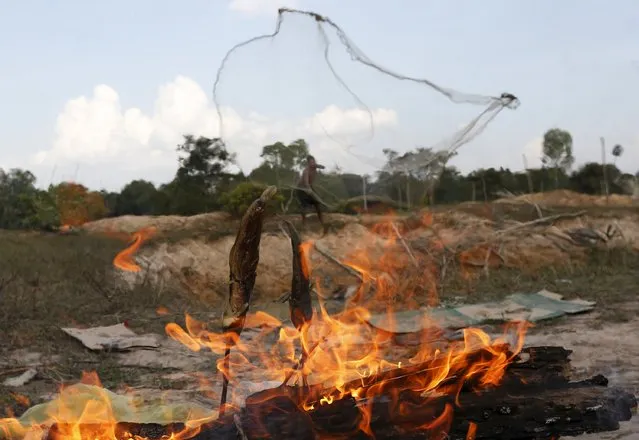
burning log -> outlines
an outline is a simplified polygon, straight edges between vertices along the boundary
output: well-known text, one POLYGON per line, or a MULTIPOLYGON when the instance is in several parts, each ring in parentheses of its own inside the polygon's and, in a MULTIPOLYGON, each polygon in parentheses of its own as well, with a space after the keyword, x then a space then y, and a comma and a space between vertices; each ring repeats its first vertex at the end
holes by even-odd
MULTIPOLYGON (((331 392, 317 387, 282 387, 257 393, 249 397, 244 408, 238 414, 227 414, 212 425, 204 427, 195 440, 247 438, 307 439, 326 438, 362 439, 373 437, 377 439, 502 439, 538 439, 616 430, 620 421, 629 420, 638 403, 633 395, 619 389, 607 387, 607 380, 602 376, 579 382, 569 382, 569 351, 559 347, 534 347, 523 350, 513 363, 508 366, 500 385, 474 392, 472 383, 467 382, 456 388, 454 378, 447 378, 431 393, 404 392, 399 381, 428 381, 433 369, 424 369, 424 365, 393 369, 361 383, 366 388, 376 387, 375 396, 368 399, 357 399, 350 395, 322 404, 316 400, 319 395, 331 392), (475 437, 467 437, 470 431, 475 437)), ((469 361, 486 359, 487 353, 480 351, 471 354, 469 361)), ((468 362, 469 368, 478 363, 468 362)))
POLYGON ((332 438, 363 439, 373 437, 379 439, 466 439, 472 423, 475 427, 474 439, 538 439, 577 435, 587 432, 600 432, 618 430, 620 421, 631 419, 631 408, 637 404, 632 395, 615 388, 609 388, 589 382, 573 383, 558 389, 531 388, 518 390, 500 389, 476 395, 465 394, 459 397, 459 408, 451 395, 435 399, 425 399, 408 393, 398 396, 401 401, 399 406, 393 396, 381 396, 366 404, 372 408, 368 435, 359 428, 362 421, 358 403, 352 398, 346 398, 315 411, 305 412, 299 409, 292 400, 281 396, 246 408, 239 414, 239 423, 227 417, 209 429, 203 429, 195 439, 202 440, 242 438, 239 433, 240 428, 247 439, 299 439, 332 438))
MULTIPOLYGON (((638 402, 633 395, 617 388, 608 388, 606 379, 601 375, 581 382, 569 382, 569 351, 559 347, 532 347, 524 349, 508 366, 499 385, 476 390, 472 378, 457 388, 453 377, 442 380, 438 388, 427 394, 402 389, 401 380, 430 381, 434 370, 423 368, 433 362, 385 371, 359 384, 369 388, 376 387, 373 398, 359 399, 349 395, 325 404, 317 402, 317 396, 331 391, 317 387, 281 387, 260 392, 248 397, 245 407, 235 413, 227 413, 216 421, 186 435, 182 425, 169 426, 120 424, 115 428, 115 439, 125 439, 137 434, 140 438, 159 439, 173 432, 181 432, 174 438, 199 440, 312 439, 330 438, 351 439, 458 439, 546 439, 577 435, 587 432, 617 431, 620 421, 629 421, 638 402)), ((480 362, 490 358, 490 353, 484 349, 469 354, 466 369, 456 372, 459 377, 480 362)), ((49 431, 48 440, 61 440, 56 434, 60 428, 54 427, 49 431)), ((83 426, 82 431, 91 432, 91 426, 83 426)))
MULTIPOLYGON (((259 249, 265 209, 267 203, 277 191, 276 187, 270 186, 264 190, 260 197, 251 204, 242 218, 236 238, 229 255, 229 294, 223 316, 223 331, 232 333, 238 338, 244 327, 244 322, 250 305, 250 301, 256 278, 256 272, 259 261, 259 249)), ((234 341, 229 339, 225 352, 223 375, 223 385, 220 408, 220 414, 224 412, 227 397, 229 360, 230 351, 234 341)))

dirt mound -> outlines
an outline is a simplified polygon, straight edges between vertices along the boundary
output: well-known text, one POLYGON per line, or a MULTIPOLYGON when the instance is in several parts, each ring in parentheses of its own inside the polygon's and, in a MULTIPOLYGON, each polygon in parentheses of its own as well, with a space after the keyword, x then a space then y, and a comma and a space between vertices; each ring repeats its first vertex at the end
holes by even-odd
MULTIPOLYGON (((508 218, 492 219, 460 210, 453 209, 445 212, 418 212, 408 216, 360 216, 329 215, 326 220, 341 226, 322 238, 318 232, 302 231, 302 238, 316 243, 311 255, 314 281, 320 294, 329 297, 345 287, 359 284, 358 277, 339 263, 356 267, 386 283, 387 289, 412 295, 425 294, 419 300, 424 301, 444 278, 460 271, 467 277, 503 267, 532 271, 555 265, 572 264, 587 257, 590 249, 621 247, 639 249, 639 214, 587 215, 582 212, 566 213, 522 223, 508 218)), ((147 226, 155 226, 162 231, 170 231, 174 228, 214 227, 228 232, 216 236, 195 234, 178 240, 156 240, 152 246, 143 247, 136 258, 143 269, 140 273, 122 275, 132 284, 140 277, 151 278, 162 286, 169 282, 179 281, 185 289, 205 303, 218 306, 226 295, 228 287, 228 256, 235 237, 236 224, 224 214, 214 213, 191 217, 126 217, 95 222, 84 227, 91 231, 120 231, 131 232, 147 226)), ((271 218, 266 222, 261 243, 258 276, 254 294, 256 301, 269 302, 290 290, 291 254, 290 243, 277 226, 277 219, 271 218)))
POLYGON ((496 222, 453 210, 445 213, 434 214, 432 226, 426 230, 414 230, 407 234, 413 247, 432 253, 444 254, 443 250, 456 256, 459 263, 468 267, 493 268, 504 266, 527 270, 536 270, 558 264, 569 264, 586 256, 590 248, 597 247, 613 248, 618 247, 630 248, 639 251, 639 215, 631 214, 617 218, 569 214, 553 216, 524 223, 512 221, 506 222, 496 222))
POLYGON ((148 227, 154 227, 160 232, 168 232, 183 229, 203 229, 214 225, 222 221, 227 221, 231 218, 229 214, 222 212, 213 212, 190 216, 138 216, 128 215, 112 218, 107 218, 84 224, 81 229, 93 233, 125 233, 129 234, 148 227))
POLYGON ((517 196, 498 199, 494 203, 532 203, 557 206, 631 206, 638 203, 632 196, 614 194, 610 195, 607 201, 605 196, 590 195, 575 192, 568 190, 557 190, 540 193, 526 194, 517 196))
MULTIPOLYGON (((135 258, 143 269, 140 273, 122 273, 131 284, 148 275, 143 272, 150 272, 155 282, 162 283, 164 279, 178 280, 193 294, 206 304, 219 304, 228 292, 228 256, 236 236, 229 235, 212 242, 207 242, 200 239, 191 239, 174 242, 167 242, 142 250, 135 258)), ((290 290, 292 253, 289 239, 280 232, 264 232, 261 240, 257 282, 254 291, 255 299, 273 300, 290 290)), ((360 224, 351 222, 336 232, 323 237, 316 233, 304 234, 304 239, 312 241, 338 259, 346 259, 358 252, 365 252, 372 257, 379 255, 383 240, 360 224)), ((310 256, 313 267, 313 276, 322 284, 332 286, 353 283, 353 278, 348 272, 337 269, 335 264, 314 250, 310 256)))

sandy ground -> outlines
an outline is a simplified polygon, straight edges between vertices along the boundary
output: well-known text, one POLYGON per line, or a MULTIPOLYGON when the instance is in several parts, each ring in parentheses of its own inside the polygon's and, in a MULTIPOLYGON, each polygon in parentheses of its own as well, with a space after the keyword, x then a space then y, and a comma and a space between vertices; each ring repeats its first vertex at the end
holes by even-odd
MULTIPOLYGON (((562 324, 549 326, 539 331, 532 331, 527 340, 527 345, 559 345, 572 350, 571 363, 573 367, 575 379, 590 377, 601 373, 609 379, 609 386, 621 387, 639 396, 639 341, 634 336, 639 330, 639 320, 622 323, 609 322, 602 325, 596 322, 597 312, 585 315, 571 317, 562 324)), ((635 415, 631 421, 623 423, 620 430, 616 432, 585 435, 578 437, 582 439, 614 439, 639 440, 639 416, 635 415)), ((639 312, 639 303, 634 302, 619 306, 639 312)))

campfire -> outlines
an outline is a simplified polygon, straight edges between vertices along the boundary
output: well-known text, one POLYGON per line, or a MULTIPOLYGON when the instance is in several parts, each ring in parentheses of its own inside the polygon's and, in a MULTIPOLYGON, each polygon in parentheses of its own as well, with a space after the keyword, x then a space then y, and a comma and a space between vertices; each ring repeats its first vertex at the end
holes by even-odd
MULTIPOLYGON (((292 224, 283 219, 281 229, 290 238, 292 253, 291 290, 287 297, 290 311, 290 324, 260 311, 249 310, 255 280, 265 205, 276 189, 270 186, 249 208, 243 218, 229 258, 229 289, 221 332, 210 331, 205 324, 186 314, 184 325, 169 323, 165 333, 192 351, 210 350, 219 355, 217 366, 222 381, 219 410, 211 409, 210 414, 168 425, 128 423, 117 418, 107 390, 91 398, 75 421, 69 418, 71 402, 79 398, 71 388, 61 390, 60 404, 49 414, 50 422, 42 426, 23 426, 15 419, 0 420, 0 433, 19 438, 62 440, 179 439, 365 439, 538 439, 618 429, 620 421, 629 420, 637 402, 632 394, 609 386, 603 375, 577 382, 570 380, 570 351, 560 347, 524 347, 528 322, 512 322, 506 326, 502 336, 495 338, 478 328, 464 328, 455 340, 426 318, 418 340, 398 346, 392 334, 369 325, 369 318, 374 309, 387 308, 389 321, 393 321, 393 298, 401 297, 402 275, 387 272, 411 265, 421 289, 431 292, 433 270, 427 261, 420 261, 406 248, 403 257, 394 253, 377 258, 374 264, 365 258, 355 258, 347 265, 359 274, 362 284, 339 314, 329 314, 322 303, 314 307, 311 290, 321 288, 313 279, 313 269, 309 255, 315 243, 302 241, 292 224), (239 405, 233 398, 234 386, 246 372, 253 372, 266 381, 281 384, 246 397, 239 405), (382 264, 386 273, 375 270, 382 264)), ((132 244, 115 258, 114 265, 122 270, 140 271, 131 257, 152 231, 140 231, 132 244)), ((97 375, 86 373, 81 384, 101 386, 97 375)), ((398 229, 391 228, 397 240, 402 240, 398 229)))

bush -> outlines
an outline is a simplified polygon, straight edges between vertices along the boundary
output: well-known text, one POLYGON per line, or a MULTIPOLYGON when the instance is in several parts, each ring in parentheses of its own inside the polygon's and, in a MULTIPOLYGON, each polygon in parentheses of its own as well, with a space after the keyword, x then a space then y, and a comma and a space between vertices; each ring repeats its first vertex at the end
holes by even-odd
MULTIPOLYGON (((268 186, 251 182, 241 182, 233 190, 220 196, 220 201, 224 210, 234 216, 239 217, 243 215, 253 201, 257 199, 268 186)), ((284 197, 279 191, 269 203, 267 207, 267 213, 275 213, 280 207, 284 201, 284 197)))

